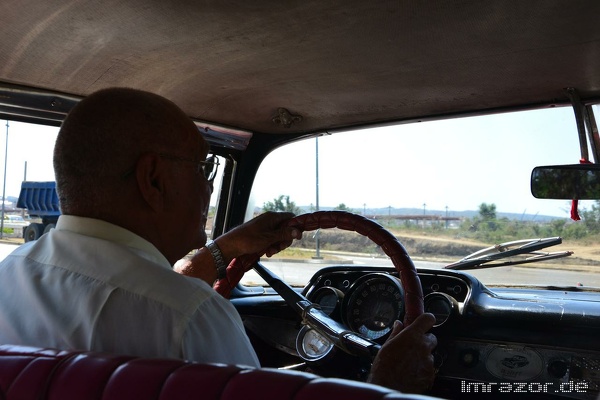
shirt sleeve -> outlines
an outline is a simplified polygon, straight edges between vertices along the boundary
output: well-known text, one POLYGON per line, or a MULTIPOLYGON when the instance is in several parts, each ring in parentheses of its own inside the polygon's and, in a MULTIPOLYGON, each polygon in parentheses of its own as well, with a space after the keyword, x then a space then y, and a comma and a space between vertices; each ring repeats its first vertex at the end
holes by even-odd
POLYGON ((229 301, 216 294, 205 300, 193 315, 185 332, 182 344, 182 352, 184 359, 208 363, 220 363, 260 367, 258 358, 245 331, 242 320, 234 306, 229 301))

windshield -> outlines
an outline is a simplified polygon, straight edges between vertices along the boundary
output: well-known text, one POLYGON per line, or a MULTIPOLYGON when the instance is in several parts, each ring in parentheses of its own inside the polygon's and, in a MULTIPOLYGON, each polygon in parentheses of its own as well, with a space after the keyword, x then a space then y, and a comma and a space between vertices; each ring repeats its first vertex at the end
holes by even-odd
MULTIPOLYGON (((563 242, 543 251, 574 252, 570 256, 522 264, 467 270, 489 286, 552 285, 559 286, 600 287, 598 268, 600 256, 596 243, 600 230, 600 210, 596 201, 579 201, 578 212, 582 219, 577 222, 571 219, 571 201, 535 199, 530 192, 530 176, 534 166, 578 163, 581 155, 573 110, 569 106, 546 109, 408 124, 325 135, 290 144, 276 150, 265 159, 254 183, 248 216, 270 210, 284 210, 303 213, 319 210, 346 210, 374 219, 397 236, 404 245, 418 268, 442 268, 487 247, 502 243, 536 238, 561 237, 563 242)), ((268 267, 292 285, 304 286, 315 271, 327 265, 392 265, 380 249, 356 233, 332 229, 305 233, 303 239, 294 243, 293 247, 269 259, 263 258, 268 267)), ((248 285, 265 284, 251 271, 241 282, 248 285)))

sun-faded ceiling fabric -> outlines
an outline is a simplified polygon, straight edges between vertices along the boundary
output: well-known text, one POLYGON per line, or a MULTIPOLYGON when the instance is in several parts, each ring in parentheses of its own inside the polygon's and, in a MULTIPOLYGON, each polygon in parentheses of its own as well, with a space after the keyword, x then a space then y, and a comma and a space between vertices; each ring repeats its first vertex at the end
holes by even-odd
POLYGON ((453 1, 378 0, 296 1, 106 0, 3 0, 0 4, 0 83, 59 92, 76 97, 85 96, 96 90, 113 86, 125 86, 154 91, 172 100, 193 118, 253 131, 270 133, 315 132, 359 125, 435 117, 458 113, 566 101, 564 88, 575 87, 584 100, 600 96, 600 0, 550 0, 504 1, 495 0, 453 1))

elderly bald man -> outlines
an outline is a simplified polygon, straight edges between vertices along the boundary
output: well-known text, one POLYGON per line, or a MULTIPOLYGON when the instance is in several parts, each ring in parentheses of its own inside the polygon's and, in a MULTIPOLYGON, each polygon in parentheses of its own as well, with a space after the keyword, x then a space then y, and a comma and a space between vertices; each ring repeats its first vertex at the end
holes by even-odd
MULTIPOLYGON (((217 267, 241 255, 264 252, 269 256, 285 248, 302 233, 285 225, 294 216, 289 213, 266 213, 207 244, 205 228, 216 162, 206 158, 210 149, 193 122, 173 103, 158 95, 133 89, 113 88, 99 91, 82 100, 69 114, 60 129, 54 151, 54 167, 62 215, 55 228, 36 241, 20 246, 0 264, 0 343, 21 344, 56 348, 102 351, 146 357, 172 357, 198 361, 259 366, 259 362, 246 334, 240 317, 235 308, 210 287, 218 275, 217 267), (180 271, 173 271, 173 264, 197 247, 199 252, 180 271)), ((398 323, 373 365, 372 382, 407 391, 422 391, 431 385, 433 374, 432 350, 436 344, 434 336, 426 333, 434 323, 433 315, 425 314, 405 329, 398 323)))

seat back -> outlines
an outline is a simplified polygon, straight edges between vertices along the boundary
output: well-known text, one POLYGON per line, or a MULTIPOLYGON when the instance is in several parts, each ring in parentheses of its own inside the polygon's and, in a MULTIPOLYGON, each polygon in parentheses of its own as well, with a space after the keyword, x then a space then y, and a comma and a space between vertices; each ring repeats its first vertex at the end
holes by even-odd
POLYGON ((254 369, 228 365, 195 363, 172 359, 150 359, 104 353, 65 351, 20 346, 2 345, 0 349, 0 399, 5 400, 47 399, 51 400, 94 399, 118 400, 123 399, 149 399, 170 400, 199 398, 206 399, 285 399, 312 400, 320 398, 368 399, 428 399, 424 396, 406 395, 374 385, 338 379, 323 378, 307 373, 264 368, 254 369))

